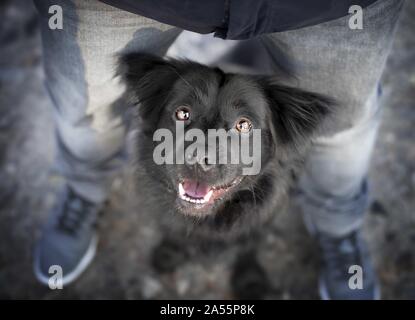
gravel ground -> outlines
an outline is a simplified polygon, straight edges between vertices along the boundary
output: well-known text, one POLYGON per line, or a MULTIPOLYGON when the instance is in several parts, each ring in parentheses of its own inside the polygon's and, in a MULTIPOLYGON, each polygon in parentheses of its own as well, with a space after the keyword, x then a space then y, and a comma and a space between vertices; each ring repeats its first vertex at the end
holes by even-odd
MULTIPOLYGON (((161 224, 148 213, 139 211, 141 192, 132 192, 131 168, 126 168, 114 184, 112 195, 99 226, 101 238, 97 255, 93 264, 77 282, 61 290, 49 290, 37 284, 32 272, 31 257, 33 242, 39 235, 39 228, 53 200, 54 190, 61 184, 58 179, 49 177, 48 173, 54 153, 53 126, 49 101, 42 86, 41 53, 34 9, 24 0, 2 1, 0 5, 0 277, 0 298, 47 299, 104 299, 109 298, 130 299, 191 298, 195 299, 253 297, 272 299, 317 299, 318 256, 315 244, 307 234, 295 207, 289 204, 284 212, 280 212, 255 240, 257 253, 241 249, 249 246, 245 240, 232 244, 214 243, 208 246, 192 246, 187 239, 179 234, 172 234, 166 239, 161 224)), ((365 223, 365 231, 381 281, 383 299, 415 299, 415 163, 415 62, 415 1, 407 1, 383 79, 385 113, 370 172, 373 191, 373 202, 365 223)))

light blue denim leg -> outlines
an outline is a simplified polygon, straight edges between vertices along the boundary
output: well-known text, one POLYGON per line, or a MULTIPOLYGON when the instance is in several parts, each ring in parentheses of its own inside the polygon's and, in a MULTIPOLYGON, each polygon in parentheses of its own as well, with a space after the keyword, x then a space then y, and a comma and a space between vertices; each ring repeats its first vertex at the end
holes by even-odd
POLYGON ((317 139, 314 147, 307 160, 304 173, 300 180, 301 192, 297 199, 302 208, 307 221, 319 231, 334 235, 343 235, 360 226, 368 201, 367 172, 380 118, 380 112, 378 100, 378 90, 379 82, 390 47, 397 20, 403 3, 401 0, 380 0, 363 10, 363 30, 354 30, 349 28, 349 16, 314 26, 286 32, 273 34, 269 37, 292 59, 297 78, 293 84, 301 88, 326 94, 336 99, 340 104, 340 119, 331 136, 317 139))
POLYGON ((41 19, 44 64, 46 77, 46 85, 53 104, 56 122, 57 152, 55 167, 58 173, 64 176, 69 184, 84 197, 97 202, 103 201, 107 196, 114 173, 124 161, 123 150, 126 129, 121 114, 126 105, 120 98, 123 88, 114 76, 115 64, 115 54, 121 51, 136 50, 148 51, 157 54, 164 54, 179 33, 178 29, 112 7, 95 0, 84 1, 54 0, 35 0, 41 19), (48 26, 48 21, 51 16, 48 11, 51 5, 58 5, 62 8, 63 18, 63 29, 51 30, 48 26))

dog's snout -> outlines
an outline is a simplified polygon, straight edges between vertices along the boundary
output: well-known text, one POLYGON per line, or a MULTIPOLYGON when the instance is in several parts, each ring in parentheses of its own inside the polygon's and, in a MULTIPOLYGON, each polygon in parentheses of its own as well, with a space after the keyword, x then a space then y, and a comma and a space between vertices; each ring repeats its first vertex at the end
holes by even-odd
POLYGON ((196 154, 196 153, 192 155, 187 155, 187 164, 190 165, 198 165, 203 169, 201 170, 207 171, 211 169, 215 166, 215 160, 208 156, 210 155, 204 154, 196 154))
POLYGON ((198 159, 198 163, 204 171, 207 171, 214 167, 214 163, 211 160, 210 161, 208 156, 202 156, 198 159))

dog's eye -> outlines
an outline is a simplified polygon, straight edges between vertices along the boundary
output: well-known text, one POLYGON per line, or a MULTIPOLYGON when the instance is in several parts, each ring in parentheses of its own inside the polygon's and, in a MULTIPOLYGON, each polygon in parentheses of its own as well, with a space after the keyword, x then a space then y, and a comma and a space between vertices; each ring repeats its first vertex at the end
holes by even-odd
POLYGON ((190 117, 190 112, 189 108, 188 108, 184 106, 177 108, 175 112, 176 119, 180 121, 185 121, 189 119, 190 117))
POLYGON ((242 118, 238 119, 235 125, 236 130, 240 132, 241 133, 246 133, 250 132, 252 128, 252 124, 251 121, 245 118, 242 118))

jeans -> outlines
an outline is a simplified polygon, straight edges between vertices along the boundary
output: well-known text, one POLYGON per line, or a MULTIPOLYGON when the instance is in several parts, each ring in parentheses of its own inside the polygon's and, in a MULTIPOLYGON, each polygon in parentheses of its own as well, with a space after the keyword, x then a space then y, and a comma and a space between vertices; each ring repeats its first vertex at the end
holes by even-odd
POLYGON ((289 55, 296 70, 296 85, 304 89, 326 94, 336 99, 340 106, 340 120, 331 136, 317 138, 305 164, 305 169, 300 179, 299 186, 300 192, 295 200, 301 206, 307 226, 313 230, 336 236, 342 236, 360 227, 369 202, 367 175, 370 159, 381 117, 381 110, 379 102, 379 81, 390 49, 393 36, 403 1, 397 0, 379 0, 363 10, 363 30, 351 30, 348 26, 349 17, 345 17, 310 27, 271 35, 272 40, 289 55))
POLYGON ((65 177, 68 183, 75 191, 91 201, 102 202, 107 197, 112 180, 117 170, 125 161, 124 143, 126 132, 126 127, 119 111, 127 106, 120 97, 124 89, 114 76, 116 54, 133 50, 141 50, 163 55, 181 31, 149 19, 119 10, 94 0, 85 1, 81 0, 70 1, 66 0, 34 0, 41 18, 41 28, 46 85, 53 104, 56 124, 57 155, 54 168, 61 175, 65 177), (63 29, 50 30, 47 22, 51 16, 48 12, 50 5, 58 5, 62 7, 63 19, 63 29))
MULTIPOLYGON (((127 106, 121 97, 123 87, 114 76, 115 54, 132 50, 139 50, 163 55, 182 30, 114 8, 94 0, 87 1, 75 0, 35 0, 41 19, 46 85, 53 104, 56 122, 56 138, 58 149, 55 168, 75 191, 91 201, 100 202, 107 197, 114 174, 124 161, 125 123, 115 110, 121 110, 127 106), (63 10, 63 29, 51 30, 48 26, 50 5, 60 5, 63 10)), ((351 30, 348 26, 348 16, 311 27, 267 35, 287 52, 296 67, 297 82, 295 86, 329 95, 340 102, 343 113, 341 121, 332 136, 318 138, 307 160, 305 170, 300 182, 301 193, 298 199, 308 220, 314 227, 323 232, 339 235, 359 227, 366 208, 368 196, 366 179, 371 152, 380 118, 377 88, 403 0, 380 0, 363 10, 363 30, 351 30)))

